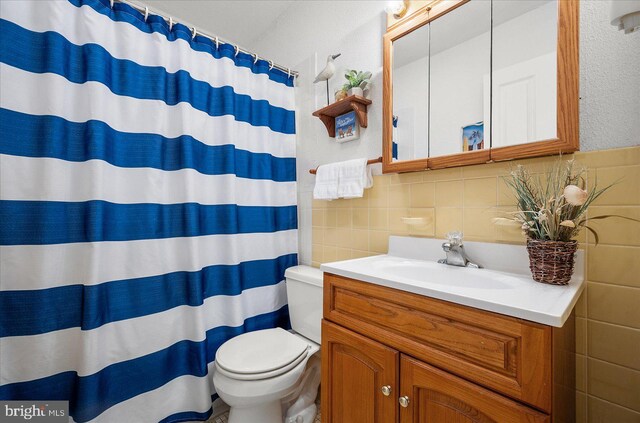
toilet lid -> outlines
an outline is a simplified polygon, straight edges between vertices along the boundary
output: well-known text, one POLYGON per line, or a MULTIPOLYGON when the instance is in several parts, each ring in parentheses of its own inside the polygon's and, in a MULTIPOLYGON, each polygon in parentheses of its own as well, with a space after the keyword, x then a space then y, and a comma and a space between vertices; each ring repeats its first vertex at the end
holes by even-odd
POLYGON ((300 360, 306 352, 309 343, 281 328, 275 328, 246 333, 233 338, 225 343, 217 350, 215 359, 216 365, 231 373, 248 375, 253 374, 271 373, 276 370, 284 368, 300 360))

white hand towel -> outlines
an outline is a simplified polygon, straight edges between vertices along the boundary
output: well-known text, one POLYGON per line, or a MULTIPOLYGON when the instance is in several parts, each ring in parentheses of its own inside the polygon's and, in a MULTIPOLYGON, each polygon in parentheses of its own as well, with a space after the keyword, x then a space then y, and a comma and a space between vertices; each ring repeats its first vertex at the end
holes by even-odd
POLYGON ((333 163, 319 166, 316 173, 315 183, 313 195, 314 199, 323 200, 333 200, 338 198, 339 167, 339 163, 333 163))
POLYGON ((367 158, 357 159, 337 163, 339 164, 338 179, 339 181, 337 195, 342 198, 358 198, 363 197, 364 189, 372 187, 373 184, 370 166, 367 166, 367 158))

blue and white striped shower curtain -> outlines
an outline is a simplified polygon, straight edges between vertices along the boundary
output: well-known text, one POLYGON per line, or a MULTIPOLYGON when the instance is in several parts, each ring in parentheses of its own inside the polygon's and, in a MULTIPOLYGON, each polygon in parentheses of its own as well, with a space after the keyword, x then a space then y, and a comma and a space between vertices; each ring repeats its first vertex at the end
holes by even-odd
POLYGON ((226 340, 245 331, 289 325, 283 271, 297 262, 294 98, 292 77, 244 54, 235 55, 234 47, 196 36, 185 26, 176 24, 171 28, 158 16, 145 17, 127 5, 117 3, 111 9, 109 0, 2 1, 0 10, 0 400, 69 400, 73 420, 125 423, 206 419, 215 395, 210 372, 216 349, 226 340))

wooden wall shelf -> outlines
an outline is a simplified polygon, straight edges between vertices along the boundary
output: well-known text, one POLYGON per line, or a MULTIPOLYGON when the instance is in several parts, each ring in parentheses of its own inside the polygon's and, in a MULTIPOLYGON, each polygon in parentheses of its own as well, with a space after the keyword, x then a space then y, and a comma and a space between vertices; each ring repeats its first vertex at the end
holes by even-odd
POLYGON ((312 113, 312 115, 318 117, 323 122, 326 127, 330 137, 335 137, 335 118, 352 110, 356 112, 357 119, 361 127, 366 128, 368 123, 367 116, 367 106, 372 103, 372 101, 361 96, 352 95, 329 105, 312 113))

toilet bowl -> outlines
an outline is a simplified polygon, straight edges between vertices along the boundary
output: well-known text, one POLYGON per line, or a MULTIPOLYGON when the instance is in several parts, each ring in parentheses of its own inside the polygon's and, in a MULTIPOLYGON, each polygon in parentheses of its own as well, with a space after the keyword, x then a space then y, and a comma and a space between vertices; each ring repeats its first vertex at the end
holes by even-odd
POLYGON ((278 328, 247 333, 234 338, 220 348, 229 347, 217 353, 213 379, 216 390, 222 400, 230 406, 229 423, 244 422, 283 423, 282 400, 296 391, 305 371, 308 359, 320 349, 319 345, 301 336, 278 328), (234 365, 224 365, 224 358, 242 355, 249 351, 264 352, 265 357, 256 357, 250 372, 245 366, 238 365, 242 360, 234 360, 234 365), (282 353, 282 359, 278 362, 274 353, 282 353), (262 343, 266 338, 273 339, 266 345, 262 343), (294 360, 290 359, 292 355, 298 355, 294 360), (292 338, 287 343, 285 338, 292 338))
MULTIPOLYGON (((306 266, 297 266, 286 270, 285 276, 292 328, 297 332, 290 332, 280 328, 268 329, 245 333, 229 340, 222 345, 216 353, 213 381, 216 391, 222 400, 230 406, 229 423, 283 423, 287 410, 283 410, 283 401, 293 402, 302 389, 317 390, 317 386, 302 387, 302 382, 316 378, 305 378, 311 371, 319 373, 319 360, 310 360, 320 349, 320 324, 322 316, 322 271, 306 266)), ((299 400, 296 405, 296 412, 300 411, 300 415, 309 415, 300 410, 304 407, 299 400)))

